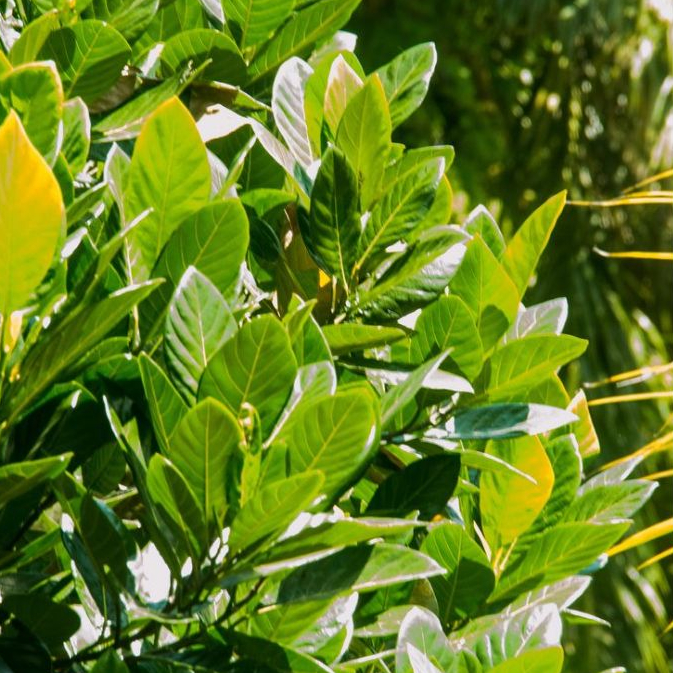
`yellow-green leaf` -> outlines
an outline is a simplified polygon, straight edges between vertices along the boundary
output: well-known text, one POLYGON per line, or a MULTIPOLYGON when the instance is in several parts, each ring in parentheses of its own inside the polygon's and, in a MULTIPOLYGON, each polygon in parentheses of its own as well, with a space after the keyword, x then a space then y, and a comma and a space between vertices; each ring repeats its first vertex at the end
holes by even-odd
POLYGON ((65 210, 57 181, 44 159, 30 142, 17 115, 11 112, 0 128, 0 313, 6 317, 15 309, 25 305, 49 268, 54 255, 64 219, 65 210))

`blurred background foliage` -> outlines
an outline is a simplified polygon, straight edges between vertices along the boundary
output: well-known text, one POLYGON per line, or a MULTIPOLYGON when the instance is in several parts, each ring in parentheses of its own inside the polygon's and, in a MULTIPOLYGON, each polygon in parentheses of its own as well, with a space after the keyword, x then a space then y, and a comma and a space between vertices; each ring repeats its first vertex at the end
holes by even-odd
MULTIPOLYGON (((364 0, 349 28, 359 35, 358 54, 366 70, 374 69, 405 48, 430 39, 437 44, 439 59, 426 104, 398 130, 399 139, 408 144, 451 143, 458 154, 451 174, 458 220, 479 203, 484 203, 510 232, 546 197, 565 188, 573 201, 595 201, 615 197, 641 180, 673 167, 673 0, 423 0, 364 0)), ((568 207, 560 222, 535 287, 528 294, 528 303, 563 295, 570 300, 569 332, 591 339, 590 351, 576 370, 566 373, 577 384, 596 381, 627 370, 668 363, 673 359, 673 263, 602 258, 593 247, 613 252, 632 250, 672 251, 673 247, 673 192, 667 191, 665 204, 610 208, 568 207)), ((661 634, 673 617, 673 557, 638 571, 639 564, 671 544, 666 538, 617 556, 607 569, 601 571, 582 609, 608 615, 612 625, 579 625, 572 640, 583 657, 568 657, 567 670, 576 673, 595 673, 621 662, 633 673, 663 673, 673 670, 673 633, 661 634)), ((626 455, 671 429, 672 407, 669 399, 593 407, 593 415, 601 438, 603 463, 626 455)), ((589 398, 654 390, 673 391, 671 369, 659 375, 585 389, 589 398)), ((638 523, 641 528, 671 517, 673 479, 667 475, 638 523)), ((673 468, 673 446, 648 458, 637 471, 644 476, 673 468)), ((664 181, 648 185, 648 189, 672 190, 664 181)))

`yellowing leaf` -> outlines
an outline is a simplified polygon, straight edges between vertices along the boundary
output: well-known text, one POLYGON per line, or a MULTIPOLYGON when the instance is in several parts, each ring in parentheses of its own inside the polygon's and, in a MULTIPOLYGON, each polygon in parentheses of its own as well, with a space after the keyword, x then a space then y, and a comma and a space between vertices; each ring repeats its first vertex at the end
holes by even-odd
POLYGON ((64 207, 58 183, 44 159, 30 142, 17 115, 12 111, 0 127, 0 314, 8 316, 13 310, 24 306, 48 270, 55 252, 64 217, 64 207))
POLYGON ((497 456, 522 472, 534 478, 537 483, 534 484, 514 472, 482 472, 480 484, 480 506, 484 533, 492 549, 496 549, 510 543, 529 528, 547 502, 551 494, 554 482, 554 474, 552 465, 540 440, 534 436, 490 443, 487 449, 488 454, 497 456))
POLYGON ((673 533, 673 517, 653 525, 629 537, 613 547, 608 551, 608 555, 612 556, 647 543, 653 540, 664 536, 673 533))

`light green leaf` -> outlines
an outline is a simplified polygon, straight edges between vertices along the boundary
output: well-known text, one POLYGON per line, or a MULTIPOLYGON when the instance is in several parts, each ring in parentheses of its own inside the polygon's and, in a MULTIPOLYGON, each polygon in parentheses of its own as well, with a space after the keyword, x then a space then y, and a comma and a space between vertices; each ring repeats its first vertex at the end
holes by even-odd
POLYGON ((511 562, 502 575, 489 601, 494 602, 556 581, 575 574, 592 564, 599 555, 607 551, 623 534, 630 526, 629 521, 603 524, 587 523, 561 523, 550 529, 534 541, 523 557, 517 563, 511 562))
POLYGON ((220 348, 236 331, 238 326, 230 307, 214 285, 194 267, 189 266, 177 288, 169 308, 166 325, 164 341, 165 355, 169 370, 173 374, 176 385, 186 397, 196 400, 200 379, 209 361, 220 348))
POLYGON ((178 98, 172 98, 161 105, 148 117, 136 142, 129 171, 125 200, 125 217, 129 221, 148 208, 154 209, 133 232, 128 240, 131 267, 135 278, 147 279, 166 242, 184 219, 206 204, 210 195, 210 171, 205 146, 201 140, 192 117, 178 98))
POLYGON ((351 273, 361 232, 359 215, 357 210, 358 196, 357 178, 351 166, 343 153, 335 148, 329 148, 323 157, 311 195, 310 226, 306 242, 316 260, 323 269, 338 278, 348 291, 351 279, 351 273))
MULTIPOLYGON (((264 78, 275 70, 291 56, 304 54, 314 43, 327 36, 346 23, 354 9, 359 4, 359 0, 321 0, 296 12, 257 53, 250 66, 248 85, 264 78)), ((274 8, 278 6, 275 0, 265 0, 264 5, 273 4, 274 8)), ((262 0, 257 0, 256 4, 262 6, 262 0)), ((251 2, 245 4, 251 6, 251 2)))
POLYGON ((59 150, 61 129, 60 128, 63 111, 63 92, 60 80, 52 63, 32 63, 16 67, 0 78, 0 115, 3 119, 11 108, 18 112, 23 126, 30 140, 38 151, 53 165, 59 150))
POLYGON ((287 334, 280 321, 270 315, 264 315, 245 324, 211 359, 203 375, 199 391, 199 400, 209 396, 226 403, 238 416, 244 403, 252 405, 260 415, 264 436, 272 429, 291 391, 297 369, 296 361, 287 334))
POLYGON ((533 334, 561 334, 568 315, 568 303, 566 298, 559 298, 531 306, 519 312, 515 322, 503 339, 504 343, 533 334))
POLYGON ((65 211, 57 181, 45 161, 29 140, 16 113, 11 112, 0 127, 0 313, 6 320, 14 310, 25 306, 39 283, 49 269, 63 225, 65 211))
POLYGON ((119 656, 114 649, 108 649, 101 654, 93 668, 91 673, 129 673, 129 669, 119 656))
POLYGON ((564 657, 562 647, 552 647, 527 652, 514 659, 508 660, 491 669, 490 673, 561 673, 564 657))
POLYGON ((40 52, 40 59, 51 59, 56 63, 63 80, 66 99, 79 95, 88 104, 92 103, 109 89, 118 79, 131 54, 131 50, 125 39, 116 29, 102 21, 91 19, 79 21, 71 26, 67 26, 51 32, 45 41, 40 52))
POLYGON ((491 546, 494 550, 513 541, 530 527, 549 499, 554 483, 554 474, 552 466, 541 442, 537 437, 522 437, 514 440, 507 440, 488 443, 487 452, 497 456, 536 480, 535 484, 515 474, 487 472, 481 475, 480 484, 480 508, 484 533, 491 546))
POLYGON ((516 296, 519 300, 523 297, 553 230, 566 202, 566 192, 564 191, 552 197, 541 206, 523 223, 507 246, 502 262, 505 271, 514 282, 517 292, 516 296))
POLYGON ((143 33, 150 24, 159 10, 160 0, 94 0, 84 15, 104 21, 116 29, 129 41, 133 41, 143 33))
POLYGON ((199 67, 208 60, 212 60, 200 74, 203 79, 216 81, 234 85, 241 84, 245 78, 246 70, 246 65, 234 41, 228 36, 217 30, 202 28, 195 28, 175 34, 167 41, 161 54, 161 65, 162 73, 166 76, 182 72, 187 66, 194 67, 199 67))
POLYGON ((406 333, 399 328, 353 323, 342 323, 334 325, 326 325, 322 327, 322 331, 328 343, 333 354, 337 355, 354 351, 359 351, 392 343, 405 337, 406 333))
POLYGON ((248 221, 243 207, 238 199, 224 199, 207 205, 185 219, 176 231, 172 234, 152 272, 152 277, 162 277, 168 280, 141 307, 141 323, 146 323, 145 333, 149 338, 163 323, 165 312, 174 290, 188 267, 193 266, 211 281, 219 291, 227 296, 231 296, 233 286, 239 277, 241 265, 245 257, 249 239, 248 221))
POLYGON ((392 122, 392 128, 396 128, 412 114, 422 103, 427 93, 432 75, 437 62, 437 53, 433 43, 425 43, 413 47, 403 52, 390 62, 376 71, 380 78, 390 107, 390 114, 392 122))
POLYGON ((439 605, 441 621, 444 623, 472 616, 489 596, 495 585, 495 578, 484 551, 471 539, 462 526, 448 522, 432 529, 421 545, 421 550, 439 563, 447 571, 446 575, 432 578, 431 583, 439 605))
POLYGON ((497 259, 500 260, 505 252, 506 244, 501 231, 490 212, 482 204, 473 209, 469 214, 463 226, 468 233, 473 236, 479 235, 483 240, 497 259))
POLYGON ((38 60, 38 55, 50 33, 59 27, 59 12, 54 9, 46 12, 26 25, 18 38, 12 46, 9 52, 9 59, 14 66, 16 66, 38 60))
POLYGON ((172 527, 172 532, 181 545, 184 556, 190 556, 196 564, 207 549, 209 542, 203 509, 183 476, 172 463, 160 454, 154 454, 150 460, 146 476, 147 490, 154 506, 172 527))
POLYGON ((337 392, 335 396, 319 398, 308 404, 301 404, 288 419, 276 439, 277 444, 285 444, 288 448, 289 473, 296 474, 311 470, 321 470, 325 476, 323 491, 330 499, 361 473, 377 446, 377 410, 370 395, 366 392, 356 389, 337 392))
POLYGON ((0 467, 0 508, 8 503, 42 483, 55 478, 63 472, 67 467, 73 455, 69 453, 62 455, 16 463, 10 463, 0 467))
POLYGON ((273 533, 279 533, 292 522, 297 515, 309 506, 319 493, 324 481, 324 476, 319 471, 310 471, 264 485, 257 492, 243 507, 237 515, 232 524, 228 543, 231 553, 235 553, 258 542, 273 533))
POLYGON ((222 0, 226 20, 228 25, 234 24, 234 31, 242 49, 258 44, 266 40, 291 14, 294 4, 294 0, 222 0))
POLYGON ((188 407, 161 368, 144 353, 139 356, 139 364, 143 386, 147 398, 152 422, 159 445, 165 453, 169 450, 170 440, 182 418, 187 413, 188 407))
POLYGON ((237 501, 243 457, 240 446, 245 439, 236 419, 225 406, 213 399, 205 399, 192 408, 183 416, 169 440, 167 456, 184 477, 209 521, 220 522, 231 507, 237 505, 237 501))
MULTIPOLYGON (((358 249, 358 268, 364 266, 370 257, 401 240, 406 241, 417 229, 432 205, 444 168, 444 160, 440 157, 419 165, 415 171, 411 171, 403 178, 390 185, 373 207, 370 216, 366 221, 358 249)), ((346 122, 348 111, 343 117, 346 122)), ((354 96, 353 103, 358 100, 354 96)))
MULTIPOLYGON (((360 190, 362 207, 367 210, 380 190, 385 165, 391 148, 391 123, 384 91, 379 76, 373 75, 367 81, 361 90, 354 95, 347 106, 340 121, 336 137, 336 146, 343 152, 356 173, 360 190)), ((388 222, 392 214, 392 208, 386 208, 381 216, 381 226, 387 234, 388 222)))
POLYGON ((89 154, 91 128, 88 108, 81 98, 73 98, 65 103, 63 110, 63 118, 64 134, 62 151, 73 174, 76 175, 83 170, 89 154))
POLYGON ((658 485, 657 483, 643 480, 631 480, 626 482, 610 485, 597 486, 584 493, 565 509, 563 516, 563 521, 574 522, 608 523, 617 519, 626 519, 631 517, 647 502, 658 485))
POLYGON ((516 394, 524 395, 525 391, 556 372, 561 366, 577 358, 586 350, 587 341, 568 335, 534 335, 511 342, 496 351, 489 361, 482 384, 484 395, 492 402, 505 400, 516 394))
POLYGON ((580 453, 583 458, 587 458, 600 452, 600 444, 591 416, 590 411, 584 391, 580 390, 570 402, 567 409, 578 416, 578 422, 574 425, 573 430, 578 442, 580 453))
POLYGON ((357 92, 361 90, 363 86, 362 80, 355 70, 349 65, 345 57, 340 54, 334 60, 331 65, 327 79, 323 99, 323 109, 324 119, 334 138, 335 137, 342 117, 349 103, 357 92))
POLYGON ((504 439, 517 437, 523 435, 535 435, 548 432, 575 421, 577 417, 565 410, 545 405, 512 403, 508 404, 498 404, 482 407, 459 409, 446 424, 449 439, 504 439))
POLYGON ((498 261, 480 237, 476 236, 469 244, 461 265, 450 283, 451 291, 460 297, 469 308, 476 322, 485 352, 490 351, 500 338, 505 333, 517 314, 518 302, 516 288, 498 261))
POLYGON ((304 109, 304 92, 307 80, 313 72, 310 66, 301 59, 294 57, 285 62, 279 69, 274 80, 271 105, 275 122, 277 127, 291 152, 300 164, 306 169, 313 163, 314 158, 308 134, 304 109))
POLYGON ((366 592, 401 583, 442 574, 444 570, 437 563, 427 556, 407 547, 385 543, 351 547, 325 558, 292 571, 281 583, 277 599, 279 603, 286 603, 321 599, 352 591, 366 592))
POLYGON ((475 321, 465 303, 456 294, 440 297, 421 312, 414 328, 415 332, 409 347, 409 355, 412 362, 420 362, 443 351, 450 350, 444 368, 455 371, 472 381, 482 369, 483 355, 481 342, 475 321))
POLYGON ((418 607, 413 607, 407 613, 400 626, 397 641, 395 668, 396 673, 415 673, 413 666, 408 653, 407 647, 412 646, 429 658, 437 662, 444 671, 448 668, 455 656, 443 631, 442 626, 438 618, 426 609, 418 607))

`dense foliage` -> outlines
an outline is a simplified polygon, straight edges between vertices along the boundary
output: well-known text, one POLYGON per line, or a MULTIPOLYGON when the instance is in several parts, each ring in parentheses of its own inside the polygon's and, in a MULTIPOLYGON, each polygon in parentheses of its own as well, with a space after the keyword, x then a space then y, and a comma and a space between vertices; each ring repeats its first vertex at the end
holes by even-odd
POLYGON ((408 148, 392 140, 392 132, 423 102, 437 59, 432 43, 411 48, 367 75, 354 54, 351 35, 339 33, 358 1, 228 0, 107 0, 39 1, 8 6, 3 21, 0 90, 1 381, 0 396, 0 666, 9 671, 347 671, 553 673, 563 670, 562 625, 597 619, 572 608, 654 488, 653 482, 627 479, 638 459, 584 479, 583 461, 599 449, 584 395, 569 395, 556 372, 583 353, 587 342, 562 333, 569 307, 563 298, 526 307, 521 303, 566 200, 562 192, 539 206, 508 241, 486 208, 477 208, 459 225, 452 225, 451 146, 408 148))

